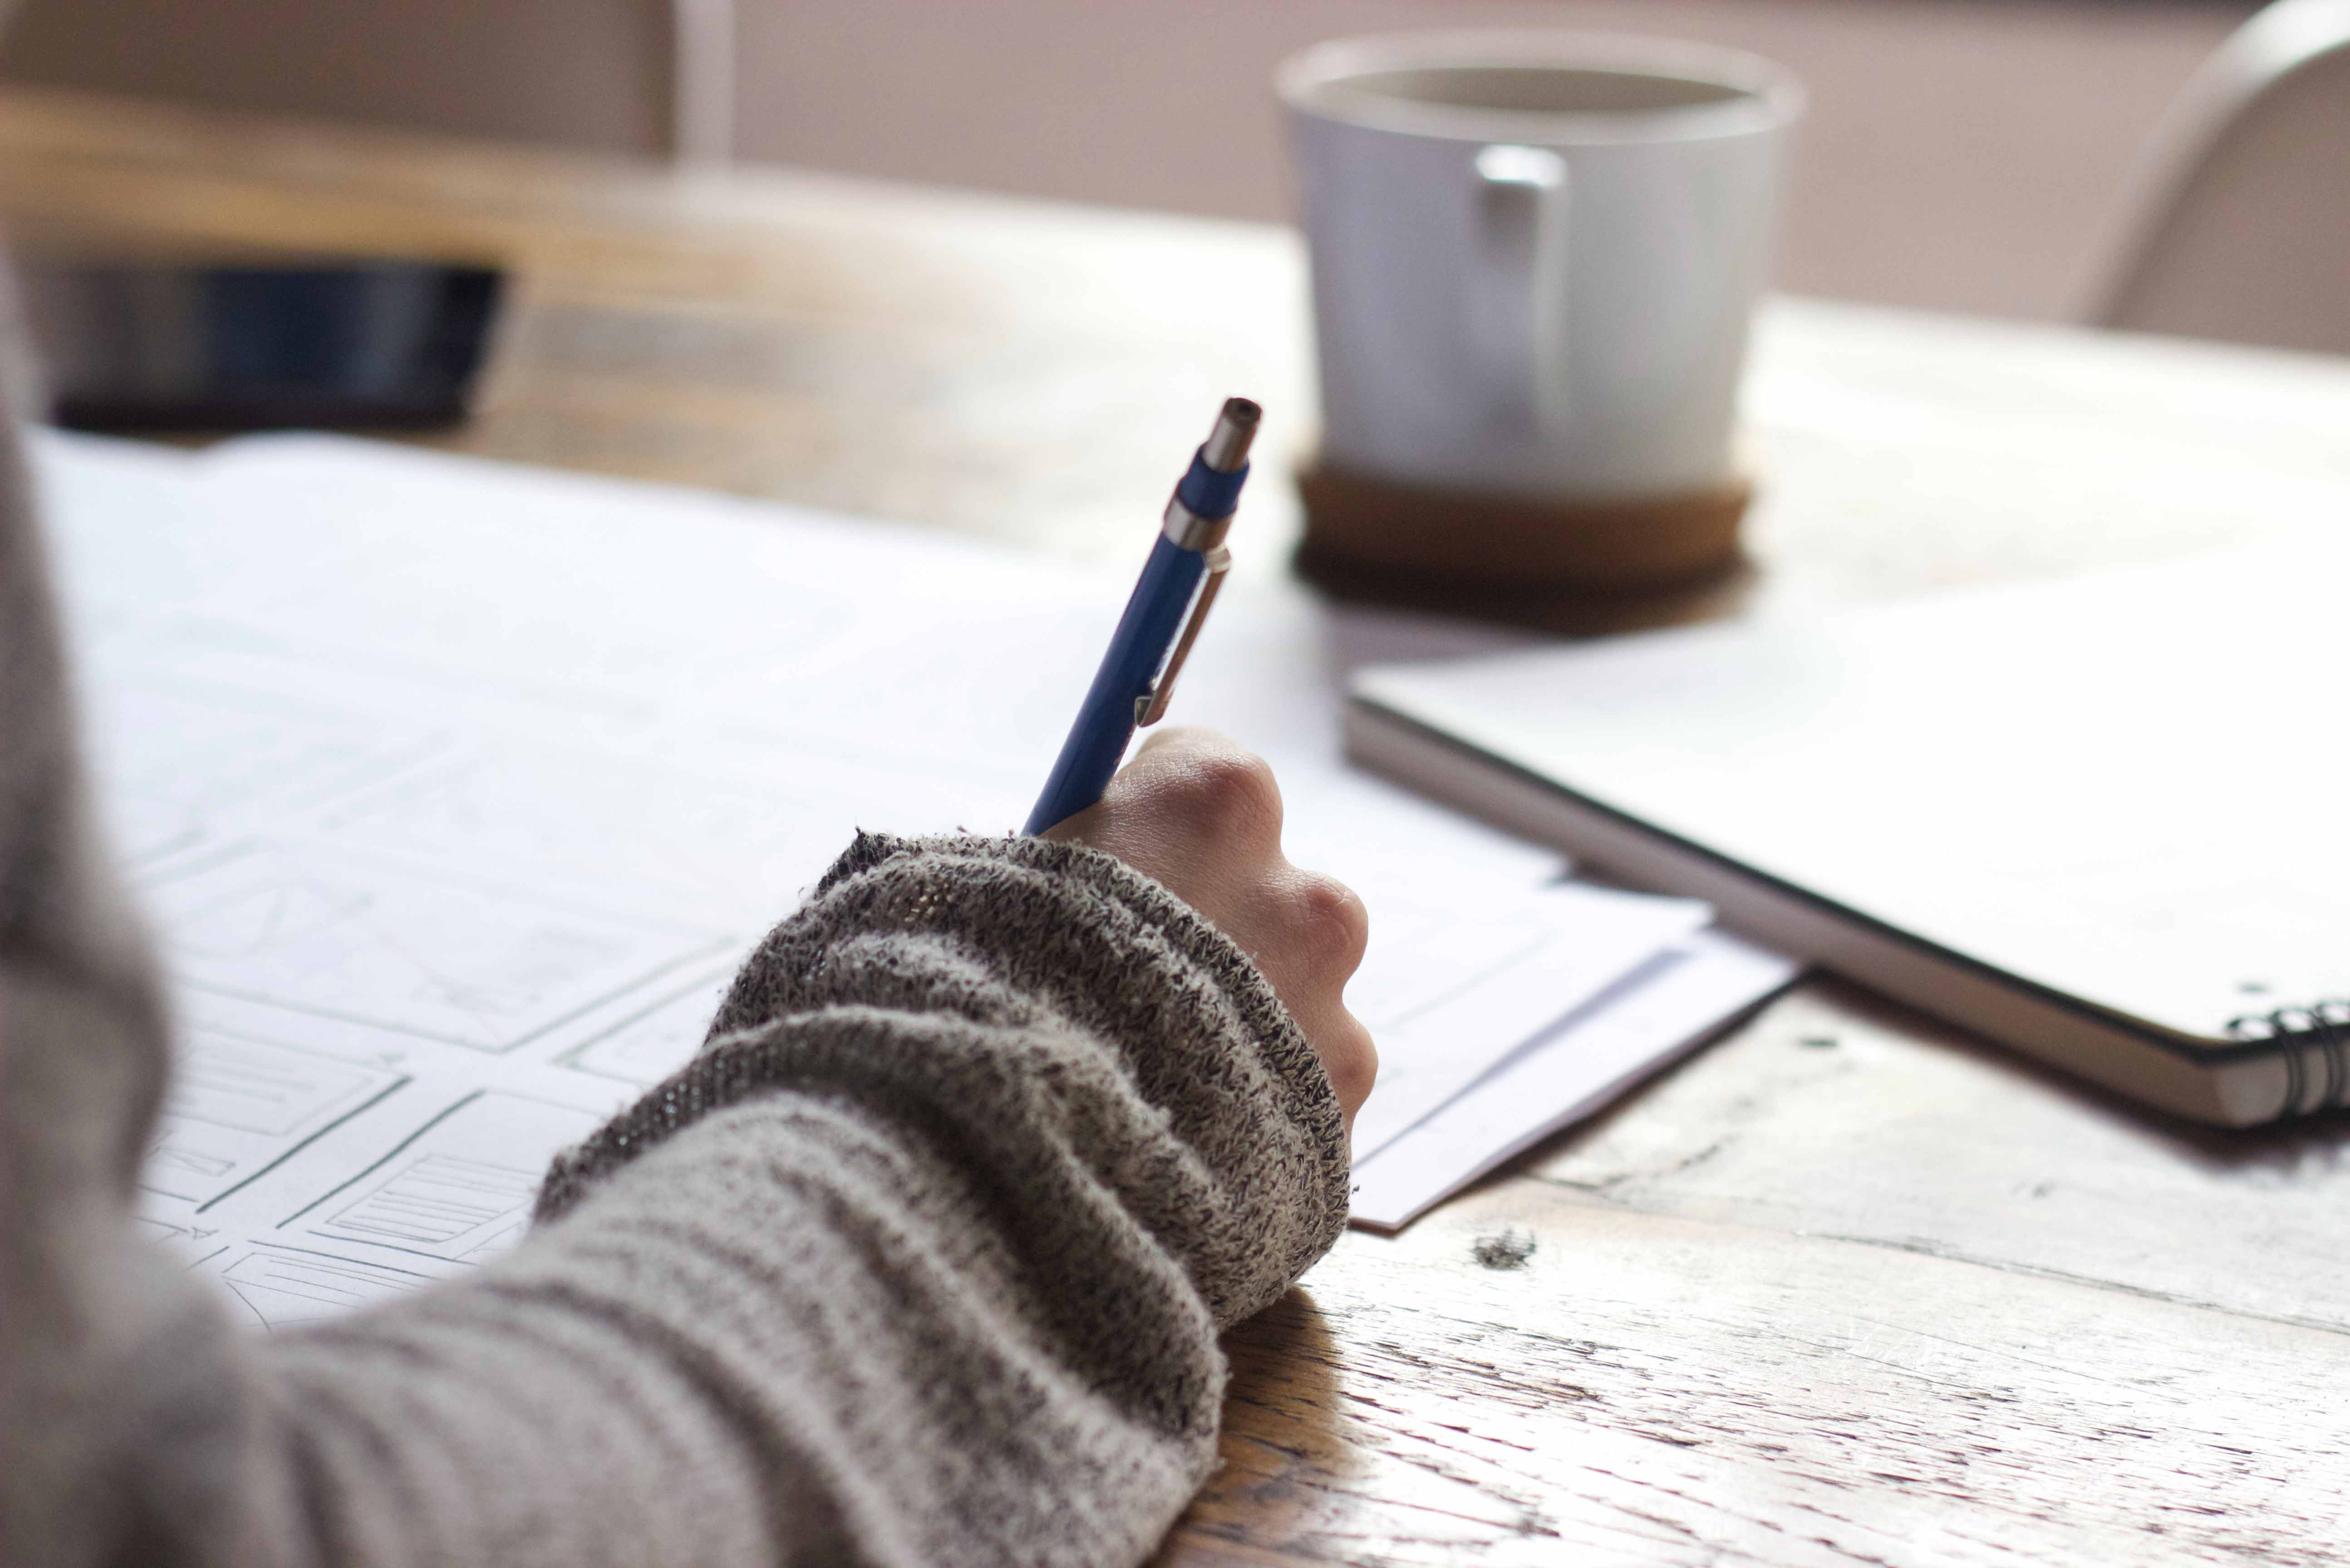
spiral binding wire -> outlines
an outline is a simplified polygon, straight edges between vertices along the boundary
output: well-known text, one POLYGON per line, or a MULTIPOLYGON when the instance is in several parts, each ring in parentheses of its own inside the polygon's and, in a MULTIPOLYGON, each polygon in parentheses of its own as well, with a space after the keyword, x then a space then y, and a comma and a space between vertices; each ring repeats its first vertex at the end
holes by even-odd
POLYGON ((2248 1042, 2278 1041, 2293 1046, 2282 1053, 2287 1076, 2284 1115, 2305 1114, 2350 1104, 2350 1000, 2334 998, 2309 1004, 2281 1007, 2266 1013, 2244 1014, 2230 1020, 2225 1030, 2230 1038, 2248 1042), (2321 1058, 2324 1079, 2314 1104, 2303 1110, 2303 1097, 2308 1086, 2308 1061, 2313 1054, 2321 1058))

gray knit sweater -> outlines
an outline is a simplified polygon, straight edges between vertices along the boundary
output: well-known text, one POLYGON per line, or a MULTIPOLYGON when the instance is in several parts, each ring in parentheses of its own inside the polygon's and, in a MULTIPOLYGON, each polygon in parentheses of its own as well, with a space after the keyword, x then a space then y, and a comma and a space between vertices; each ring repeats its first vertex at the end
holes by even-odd
POLYGON ((1224 1373, 1216 1332, 1268 1303, 1336 1239, 1346 1211, 1346 1154, 1337 1103, 1314 1056, 1249 959, 1162 888, 1099 853, 1035 841, 860 839, 743 969, 697 1062, 556 1166, 529 1240, 476 1278, 342 1321, 265 1340, 233 1330, 209 1292, 132 1234, 131 1189, 166 1075, 167 1020, 145 943, 91 846, 52 612, 15 447, 0 452, 0 1564, 494 1564, 1133 1563, 1148 1553, 1211 1467, 1224 1373))

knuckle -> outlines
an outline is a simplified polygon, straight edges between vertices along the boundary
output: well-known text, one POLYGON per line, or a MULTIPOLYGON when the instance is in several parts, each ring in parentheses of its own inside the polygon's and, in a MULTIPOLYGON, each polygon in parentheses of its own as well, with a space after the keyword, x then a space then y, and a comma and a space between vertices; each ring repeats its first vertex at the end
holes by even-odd
POLYGON ((1368 912, 1362 899, 1349 887, 1326 875, 1308 873, 1302 875, 1295 888, 1295 921, 1306 936, 1317 961, 1349 975, 1358 967, 1367 948, 1369 931, 1368 912))
POLYGON ((1277 832, 1281 815, 1281 796, 1270 765, 1251 753, 1224 750, 1193 758, 1175 784, 1175 794, 1195 816, 1211 825, 1250 830, 1270 826, 1277 832))
POLYGON ((1345 1105, 1357 1106, 1368 1096, 1375 1084, 1379 1063, 1378 1049, 1367 1028, 1347 1014, 1343 1027, 1333 1032, 1337 1037, 1327 1044, 1320 1054, 1335 1092, 1345 1105))

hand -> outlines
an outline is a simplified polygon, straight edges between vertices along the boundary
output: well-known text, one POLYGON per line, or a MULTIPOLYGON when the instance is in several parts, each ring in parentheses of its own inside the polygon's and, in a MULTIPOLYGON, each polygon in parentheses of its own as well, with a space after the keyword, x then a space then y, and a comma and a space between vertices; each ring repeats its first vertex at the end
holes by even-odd
POLYGON ((1336 879, 1291 866, 1279 848, 1284 806, 1268 764, 1219 734, 1198 728, 1156 732, 1113 780, 1099 803, 1046 831, 1042 837, 1100 848, 1166 886, 1252 955, 1329 1074, 1348 1128, 1373 1084, 1378 1060, 1368 1033, 1342 1003, 1343 988, 1362 960, 1367 936, 1367 914, 1360 898, 1336 879))

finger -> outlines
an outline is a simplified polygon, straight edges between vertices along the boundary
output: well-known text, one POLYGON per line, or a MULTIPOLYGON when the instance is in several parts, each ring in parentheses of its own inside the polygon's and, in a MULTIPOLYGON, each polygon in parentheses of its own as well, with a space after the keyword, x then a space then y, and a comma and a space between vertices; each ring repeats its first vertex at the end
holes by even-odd
POLYGON ((1379 1059, 1374 1037, 1363 1024, 1347 1012, 1329 1050, 1320 1053, 1337 1096, 1349 1137, 1356 1116, 1375 1087, 1379 1059))
POLYGON ((1203 847, 1221 859, 1260 861, 1277 853, 1284 807, 1280 790, 1272 770, 1263 759, 1211 732, 1195 731, 1139 754, 1114 782, 1123 796, 1180 831, 1197 836, 1203 847))
POLYGON ((1211 747, 1238 749, 1236 744, 1220 732, 1205 726, 1174 725, 1153 728, 1135 752, 1135 758, 1171 746, 1177 748, 1211 747))
POLYGON ((1037 835, 1039 838, 1051 841, 1098 846, 1102 836, 1109 804, 1107 794, 1104 799, 1063 819, 1037 835))
POLYGON ((1244 927, 1231 932, 1246 948, 1286 1006, 1302 1019, 1315 1012, 1317 998, 1335 1009, 1346 983, 1359 966, 1367 945, 1368 916, 1362 900, 1342 883, 1322 874, 1302 871, 1284 864, 1242 902, 1244 927))
POLYGON ((1287 897, 1289 918, 1306 955, 1307 966, 1320 981, 1341 986, 1359 967, 1367 950, 1369 933, 1369 915, 1364 901, 1347 885, 1323 873, 1293 869, 1287 897))
POLYGON ((1350 1133, 1354 1117, 1374 1088, 1379 1058, 1371 1033, 1350 1012, 1333 1000, 1302 1015, 1292 1012, 1326 1073, 1350 1133))
POLYGON ((1215 767, 1215 758, 1247 758, 1251 754, 1218 732, 1201 726, 1175 726, 1153 731, 1113 778, 1102 799, 1045 830, 1038 836, 1051 840, 1104 846, 1105 838, 1157 837, 1144 823, 1127 823, 1123 833, 1112 830, 1109 817, 1131 806, 1148 806, 1150 792, 1179 777, 1195 763, 1215 767), (1149 765, 1143 765, 1146 757, 1154 758, 1149 765))

